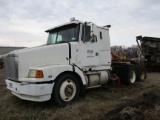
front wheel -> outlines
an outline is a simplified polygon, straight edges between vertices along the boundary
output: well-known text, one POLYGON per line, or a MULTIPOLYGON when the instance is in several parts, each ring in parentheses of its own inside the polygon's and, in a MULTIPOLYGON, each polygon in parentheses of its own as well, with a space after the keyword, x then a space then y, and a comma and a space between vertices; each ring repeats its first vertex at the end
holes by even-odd
POLYGON ((79 84, 75 76, 74 76, 70 74, 66 74, 64 75, 57 80, 54 86, 53 93, 52 92, 52 97, 54 100, 56 104, 57 105, 61 107, 62 107, 73 102, 74 101, 78 98, 80 90, 79 84))

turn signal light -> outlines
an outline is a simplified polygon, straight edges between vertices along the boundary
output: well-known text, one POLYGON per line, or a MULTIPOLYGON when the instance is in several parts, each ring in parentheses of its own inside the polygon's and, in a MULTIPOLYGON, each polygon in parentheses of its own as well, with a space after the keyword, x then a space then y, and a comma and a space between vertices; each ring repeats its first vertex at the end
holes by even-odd
POLYGON ((44 76, 42 70, 37 70, 36 73, 35 78, 43 78, 44 76))

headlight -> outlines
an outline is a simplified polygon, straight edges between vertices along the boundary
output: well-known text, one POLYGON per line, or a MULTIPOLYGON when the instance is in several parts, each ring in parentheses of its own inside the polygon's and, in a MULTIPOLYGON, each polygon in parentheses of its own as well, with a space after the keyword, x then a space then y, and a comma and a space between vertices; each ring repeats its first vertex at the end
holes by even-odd
POLYGON ((43 71, 41 70, 29 70, 28 77, 31 78, 43 78, 44 76, 43 75, 43 71))

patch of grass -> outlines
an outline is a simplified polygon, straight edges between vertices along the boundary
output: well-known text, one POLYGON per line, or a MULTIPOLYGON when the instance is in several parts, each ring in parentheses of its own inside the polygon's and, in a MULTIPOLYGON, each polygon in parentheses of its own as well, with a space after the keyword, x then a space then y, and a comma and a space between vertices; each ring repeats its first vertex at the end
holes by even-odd
POLYGON ((20 99, 11 94, 4 86, 0 86, 0 120, 15 120, 19 119, 26 120, 48 120, 52 119, 59 120, 95 120, 99 119, 103 120, 130 119, 134 120, 143 119, 147 120, 148 119, 153 120, 151 119, 158 120, 160 117, 160 77, 159 73, 149 73, 146 81, 142 82, 138 82, 131 86, 127 86, 121 85, 119 90, 116 83, 112 83, 104 86, 100 88, 98 88, 87 90, 85 96, 81 97, 74 103, 63 108, 59 108, 50 102, 42 102, 42 103, 26 101, 20 99))

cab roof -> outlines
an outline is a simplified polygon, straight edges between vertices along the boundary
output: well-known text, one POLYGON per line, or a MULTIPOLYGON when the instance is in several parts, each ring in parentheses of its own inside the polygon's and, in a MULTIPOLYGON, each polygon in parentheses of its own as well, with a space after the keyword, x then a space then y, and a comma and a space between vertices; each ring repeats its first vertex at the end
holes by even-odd
MULTIPOLYGON (((59 25, 46 30, 45 32, 49 32, 57 28, 68 25, 73 24, 82 24, 86 23, 78 20, 72 20, 72 21, 62 24, 59 25)), ((110 25, 104 26, 98 26, 96 25, 96 26, 102 29, 107 29, 108 30, 111 26, 110 25)), ((92 22, 85 22, 87 23, 91 23, 92 22)), ((94 23, 91 24, 94 24, 95 25, 94 23)))
POLYGON ((73 21, 62 24, 59 25, 51 28, 45 31, 45 32, 49 32, 57 28, 68 25, 73 24, 78 24, 83 23, 83 22, 76 20, 74 21, 73 21))

